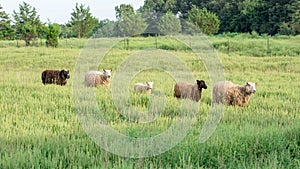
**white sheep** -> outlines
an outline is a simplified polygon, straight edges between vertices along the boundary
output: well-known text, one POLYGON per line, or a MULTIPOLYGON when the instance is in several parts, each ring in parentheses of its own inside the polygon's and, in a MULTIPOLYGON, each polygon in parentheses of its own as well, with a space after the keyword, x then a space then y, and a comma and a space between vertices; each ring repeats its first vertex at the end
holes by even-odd
POLYGON ((174 97, 186 99, 187 98, 198 102, 201 98, 202 93, 202 89, 207 89, 207 85, 206 85, 204 80, 196 80, 196 82, 198 83, 194 84, 183 82, 179 82, 175 84, 174 89, 174 97))
POLYGON ((103 69, 103 72, 93 70, 86 73, 85 76, 84 82, 85 86, 92 87, 100 86, 104 85, 108 87, 110 86, 110 79, 112 70, 107 69, 103 69))
POLYGON ((138 83, 135 84, 133 89, 135 92, 146 93, 151 94, 151 93, 153 86, 154 82, 146 82, 146 84, 138 83))
POLYGON ((256 87, 257 83, 250 82, 246 82, 245 85, 237 85, 229 81, 222 81, 215 84, 213 90, 213 102, 216 103, 228 103, 226 104, 231 105, 235 106, 235 105, 243 107, 244 106, 246 106, 250 99, 252 95, 252 94, 256 92, 256 87))

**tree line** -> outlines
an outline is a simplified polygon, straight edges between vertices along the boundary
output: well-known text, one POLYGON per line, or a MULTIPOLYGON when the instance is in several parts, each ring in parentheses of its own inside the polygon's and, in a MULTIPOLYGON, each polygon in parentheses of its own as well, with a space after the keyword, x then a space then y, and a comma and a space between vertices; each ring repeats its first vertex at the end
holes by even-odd
POLYGON ((0 4, 0 39, 5 40, 11 40, 20 39, 25 41, 25 45, 28 46, 32 45, 35 40, 39 38, 42 39, 46 39, 46 46, 57 47, 58 45, 58 38, 66 36, 69 37, 73 37, 77 36, 79 38, 82 36, 87 36, 98 23, 98 19, 97 19, 91 15, 89 7, 85 7, 82 3, 81 5, 77 4, 76 5, 71 14, 71 20, 66 24, 62 24, 52 23, 49 19, 47 23, 42 23, 40 19, 36 9, 28 3, 24 2, 19 5, 19 11, 13 11, 12 20, 8 15, 3 9, 3 8, 0 4))
POLYGON ((166 12, 171 11, 175 14, 180 14, 181 18, 188 19, 188 12, 195 7, 202 9, 204 8, 213 13, 215 13, 220 21, 220 27, 217 33, 230 32, 250 32, 254 31, 260 34, 264 34, 273 35, 277 34, 292 35, 300 34, 300 0, 145 0, 143 8, 149 10, 153 11, 166 12))
POLYGON ((42 23, 35 8, 29 4, 24 2, 19 5, 19 11, 14 11, 11 19, 0 5, 0 39, 5 39, 10 40, 17 39, 21 39, 25 41, 26 46, 32 45, 33 41, 38 38, 42 39, 46 39, 46 45, 54 47, 58 46, 58 38, 83 37, 89 37, 96 34, 102 36, 133 36, 143 34, 169 34, 201 32, 207 34, 212 34, 228 32, 243 32, 273 35, 277 34, 292 35, 296 35, 300 33, 300 0, 286 0, 282 1, 274 0, 204 0, 200 1, 196 0, 145 0, 143 6, 139 9, 135 11, 131 5, 122 4, 115 7, 116 21, 107 20, 99 20, 91 14, 90 7, 82 4, 77 4, 70 15, 71 19, 65 24, 60 24, 52 23, 48 19, 48 23, 42 23))

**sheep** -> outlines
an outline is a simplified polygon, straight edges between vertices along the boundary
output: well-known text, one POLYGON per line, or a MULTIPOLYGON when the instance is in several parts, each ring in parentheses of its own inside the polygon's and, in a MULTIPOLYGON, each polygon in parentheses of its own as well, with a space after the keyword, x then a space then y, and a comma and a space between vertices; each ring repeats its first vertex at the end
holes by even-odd
POLYGON ((59 85, 66 85, 67 81, 70 77, 69 70, 68 70, 62 69, 64 70, 44 70, 41 75, 42 82, 44 85, 49 84, 57 83, 55 84, 59 85))
POLYGON ((153 86, 154 82, 146 82, 146 84, 138 83, 135 84, 133 89, 134 89, 135 92, 146 93, 151 94, 151 93, 153 86))
POLYGON ((213 90, 213 102, 216 103, 228 103, 226 104, 235 106, 236 105, 242 107, 246 106, 250 99, 253 93, 254 94, 256 91, 256 87, 257 83, 251 82, 246 82, 245 85, 237 85, 229 81, 222 81, 215 84, 213 90))
POLYGON ((110 86, 110 82, 111 74, 112 70, 107 69, 103 69, 103 72, 93 70, 86 73, 85 76, 84 82, 85 86, 90 87, 103 86, 103 85, 108 87, 110 86))
POLYGON ((194 84, 183 82, 177 82, 174 87, 174 97, 178 98, 189 99, 190 99, 197 102, 201 99, 202 91, 202 89, 207 89, 207 85, 206 85, 204 80, 196 80, 196 82, 198 83, 194 84))

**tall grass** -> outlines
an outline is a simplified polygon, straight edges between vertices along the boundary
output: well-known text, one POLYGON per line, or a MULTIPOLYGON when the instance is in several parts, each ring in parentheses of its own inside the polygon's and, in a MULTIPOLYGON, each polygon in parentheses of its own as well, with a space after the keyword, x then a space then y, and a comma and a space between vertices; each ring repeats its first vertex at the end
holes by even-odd
MULTIPOLYGON (((191 70, 195 79, 205 79, 208 85, 208 89, 203 91, 196 122, 183 141, 169 151, 157 156, 138 159, 121 157, 107 152, 99 146, 86 134, 77 117, 72 100, 72 90, 74 69, 76 61, 81 52, 80 47, 84 39, 78 41, 74 39, 74 48, 63 44, 67 40, 60 40, 60 48, 32 47, 23 47, 17 48, 9 42, 1 42, 0 55, 0 148, 0 168, 300 168, 300 121, 299 106, 300 56, 296 54, 298 49, 293 49, 298 38, 280 39, 270 39, 271 44, 278 43, 278 53, 270 55, 265 54, 265 39, 259 37, 255 38, 242 40, 238 37, 229 40, 240 49, 227 54, 226 48, 216 47, 220 59, 223 65, 227 79, 239 84, 249 81, 258 82, 257 92, 251 99, 247 107, 242 108, 225 106, 221 121, 212 136, 204 143, 199 143, 199 135, 207 116, 211 101, 212 85, 206 72, 204 64, 196 58, 194 54, 184 46, 170 38, 158 37, 159 47, 167 50, 184 61, 191 70), (66 68, 71 70, 71 76, 66 86, 43 85, 40 78, 43 69, 60 69, 66 68), (253 43, 257 50, 248 50, 246 44, 253 43)), ((166 106, 159 118, 152 122, 143 124, 133 122, 122 116, 117 110, 112 99, 110 89, 98 87, 94 89, 98 104, 103 116, 110 125, 119 132, 132 137, 147 137, 154 136, 166 130, 179 116, 180 100, 173 98, 173 86, 175 82, 169 75, 160 70, 146 70, 134 77, 128 89, 133 107, 143 111, 148 109, 152 99, 147 95, 131 93, 133 84, 155 79, 154 89, 163 92, 166 98, 166 106)), ((99 66, 99 70, 107 67, 116 70, 121 63, 131 54, 147 47, 156 48, 155 39, 151 37, 145 38, 130 38, 130 50, 123 49, 122 42, 107 54, 99 66)), ((209 37, 213 45, 222 42, 227 42, 227 37, 216 37, 209 37)), ((117 83, 119 79, 114 79, 114 73, 111 80, 117 83)))
POLYGON ((233 56, 239 55, 242 56, 254 56, 258 57, 271 56, 300 56, 300 51, 299 46, 300 38, 299 36, 291 37, 275 36, 271 37, 267 36, 262 36, 246 34, 235 34, 237 35, 229 34, 225 34, 223 35, 213 36, 208 38, 212 41, 213 45, 219 52, 226 53, 233 56))

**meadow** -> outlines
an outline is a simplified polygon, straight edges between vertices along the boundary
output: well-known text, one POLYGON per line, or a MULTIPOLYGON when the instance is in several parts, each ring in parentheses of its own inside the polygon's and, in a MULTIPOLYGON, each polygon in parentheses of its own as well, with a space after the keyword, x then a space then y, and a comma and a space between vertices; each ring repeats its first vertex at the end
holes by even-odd
MULTIPOLYGON (((300 102, 300 37, 287 37, 283 36, 271 37, 253 36, 246 34, 228 34, 208 37, 219 57, 226 79, 238 84, 242 84, 248 81, 258 82, 257 90, 246 107, 224 106, 222 117, 215 131, 204 143, 199 143, 199 135, 208 115, 212 98, 212 84, 204 63, 196 57, 192 50, 188 47, 170 37, 137 37, 129 38, 129 47, 122 40, 107 53, 96 69, 112 68, 112 83, 117 83, 121 80, 113 77, 120 66, 130 56, 135 53, 149 48, 158 49, 180 59, 191 72, 195 79, 205 79, 209 89, 203 91, 198 111, 195 118, 195 122, 183 140, 173 148, 161 154, 151 157, 138 158, 122 157, 106 151, 93 140, 85 131, 79 119, 74 102, 74 80, 82 77, 74 77, 76 64, 87 39, 61 39, 58 48, 48 48, 37 43, 38 47, 24 47, 21 41, 18 48, 15 41, 0 41, 0 48, 0 156, 0 168, 273 168, 300 168, 300 114, 299 110, 300 102), (41 72, 45 69, 70 69, 72 75, 66 86, 48 85, 43 85, 41 81, 41 72)), ((133 107, 140 111, 147 111, 151 104, 151 99, 148 95, 131 93, 134 82, 154 81, 154 89, 164 94, 166 103, 165 107, 156 120, 148 123, 137 123, 121 115, 118 111, 112 97, 112 90, 102 87, 93 89, 102 116, 112 128, 125 135, 135 138, 153 137, 168 129, 173 122, 180 117, 180 100, 173 98, 173 87, 176 81, 169 75, 162 70, 152 69, 138 72, 131 80, 129 86, 122 89, 129 91, 130 100, 133 107)))

